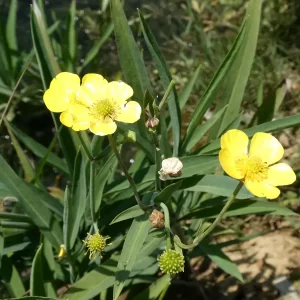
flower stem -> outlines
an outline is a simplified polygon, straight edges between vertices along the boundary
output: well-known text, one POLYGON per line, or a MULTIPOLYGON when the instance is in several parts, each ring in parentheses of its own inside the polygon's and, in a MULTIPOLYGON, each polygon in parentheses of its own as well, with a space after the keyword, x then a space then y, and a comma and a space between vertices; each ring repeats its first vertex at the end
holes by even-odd
POLYGON ((171 91, 175 85, 175 80, 171 80, 171 81, 161 101, 159 104, 158 110, 160 111, 166 102, 171 91))
POLYGON ((88 157, 91 162, 93 161, 93 158, 89 149, 88 148, 88 147, 85 142, 80 131, 78 132, 77 133, 78 137, 88 157))
POLYGON ((95 222, 95 212, 94 195, 94 190, 95 172, 95 163, 92 161, 90 161, 90 183, 89 192, 90 198, 89 196, 90 203, 90 207, 91 217, 94 224, 95 222))
POLYGON ((43 170, 43 169, 48 157, 52 151, 52 150, 55 145, 59 134, 62 128, 62 126, 61 124, 58 130, 59 131, 56 131, 55 135, 50 144, 48 148, 46 153, 42 159, 39 165, 39 167, 36 173, 34 178, 32 179, 31 183, 34 184, 36 183, 40 176, 43 170))
POLYGON ((193 243, 189 245, 183 244, 178 236, 175 236, 174 239, 177 245, 184 249, 191 249, 198 245, 199 243, 213 231, 219 223, 226 212, 235 199, 238 193, 242 187, 243 186, 243 182, 239 182, 239 183, 234 191, 232 195, 226 203, 225 205, 217 217, 208 229, 202 234, 198 236, 194 239, 193 243))
POLYGON ((159 177, 159 173, 161 166, 161 155, 159 146, 159 142, 157 133, 155 129, 153 130, 152 128, 152 135, 154 147, 155 155, 155 163, 156 167, 155 174, 155 185, 156 191, 160 191, 161 189, 161 182, 159 177))
POLYGON ((166 248, 169 249, 173 248, 172 247, 171 237, 170 233, 171 229, 170 224, 170 220, 168 207, 163 203, 161 201, 160 205, 164 212, 164 214, 165 224, 164 224, 167 234, 166 248))
POLYGON ((136 186, 123 161, 120 155, 116 145, 116 142, 113 136, 112 135, 108 135, 108 138, 111 146, 123 171, 133 191, 135 199, 140 208, 145 211, 152 206, 148 206, 142 203, 138 194, 138 192, 136 186))

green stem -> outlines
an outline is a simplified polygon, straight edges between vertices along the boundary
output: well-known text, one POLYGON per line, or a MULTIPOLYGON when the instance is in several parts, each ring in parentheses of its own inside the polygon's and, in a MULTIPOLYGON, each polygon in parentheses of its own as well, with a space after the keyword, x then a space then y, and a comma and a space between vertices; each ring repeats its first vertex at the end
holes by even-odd
POLYGON ((173 248, 172 247, 171 237, 170 230, 171 232, 170 221, 169 212, 168 208, 165 204, 161 202, 160 205, 164 212, 164 216, 165 224, 164 224, 167 234, 166 248, 169 249, 173 248))
POLYGON ((80 131, 79 130, 78 134, 77 134, 80 141, 88 157, 91 162, 93 161, 93 158, 89 149, 88 148, 88 147, 83 139, 83 138, 80 131))
POLYGON ((158 110, 160 111, 166 102, 171 91, 175 85, 175 80, 171 80, 171 81, 161 101, 159 104, 158 110))
POLYGON ((152 131, 152 136, 154 145, 155 155, 155 163, 156 167, 155 174, 155 186, 157 191, 160 191, 161 189, 161 182, 159 177, 159 173, 161 166, 161 156, 159 146, 159 142, 157 133, 155 129, 150 131, 152 131))
POLYGON ((90 163, 90 185, 89 189, 90 201, 90 205, 91 217, 94 224, 95 222, 95 212, 94 195, 94 188, 95 170, 95 164, 92 160, 90 163))
POLYGON ((184 249, 191 249, 195 247, 216 228, 219 223, 228 209, 235 199, 238 193, 243 186, 243 182, 239 182, 239 183, 234 191, 232 195, 226 203, 225 205, 217 217, 208 229, 201 235, 196 237, 191 245, 189 245, 183 244, 178 236, 175 236, 174 239, 177 245, 184 249))
POLYGON ((52 151, 52 150, 55 145, 59 134, 62 128, 62 126, 61 124, 58 130, 52 140, 48 148, 46 153, 42 159, 39 165, 39 167, 36 173, 34 178, 32 179, 31 183, 34 184, 36 183, 40 176, 43 170, 43 169, 48 157, 52 151))
POLYGON ((148 206, 142 203, 138 194, 138 192, 135 184, 124 163, 120 155, 116 145, 116 142, 113 136, 112 135, 108 135, 108 138, 111 146, 123 171, 133 191, 135 199, 140 208, 145 211, 151 207, 153 206, 148 206))

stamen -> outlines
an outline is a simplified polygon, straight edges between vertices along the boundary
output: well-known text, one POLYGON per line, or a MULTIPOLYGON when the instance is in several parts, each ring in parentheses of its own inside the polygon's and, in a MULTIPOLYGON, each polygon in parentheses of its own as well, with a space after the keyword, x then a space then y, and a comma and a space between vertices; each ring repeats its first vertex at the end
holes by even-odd
POLYGON ((253 157, 249 157, 246 155, 236 160, 236 169, 240 171, 243 176, 244 180, 246 178, 251 181, 259 181, 259 182, 267 178, 268 170, 268 165, 264 162, 263 162, 261 158, 255 156, 253 157))
POLYGON ((107 99, 96 102, 90 108, 90 115, 97 120, 101 122, 109 123, 116 118, 117 113, 119 109, 115 102, 111 100, 107 99))

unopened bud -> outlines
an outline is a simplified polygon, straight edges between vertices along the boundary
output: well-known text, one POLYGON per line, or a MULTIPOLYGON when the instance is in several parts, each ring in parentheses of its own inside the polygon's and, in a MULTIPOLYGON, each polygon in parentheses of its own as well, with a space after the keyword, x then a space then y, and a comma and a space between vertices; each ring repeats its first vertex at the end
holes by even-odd
POLYGON ((155 117, 149 117, 145 124, 146 127, 149 128, 153 128, 157 127, 159 123, 159 119, 158 119, 155 117))
POLYGON ((62 260, 66 255, 66 248, 64 244, 62 244, 61 243, 60 248, 58 255, 58 260, 62 260))
POLYGON ((162 228, 164 225, 164 214, 161 212, 155 209, 154 209, 150 216, 149 215, 149 219, 152 225, 152 228, 162 228))
POLYGON ((160 178, 160 179, 164 181, 168 179, 169 175, 171 177, 177 177, 181 176, 181 170, 183 167, 183 165, 181 161, 176 157, 171 157, 173 158, 168 158, 163 160, 162 163, 162 167, 160 171, 159 170, 160 178))
POLYGON ((170 275, 170 276, 174 276, 178 273, 184 271, 184 259, 183 255, 179 252, 175 250, 169 249, 168 249, 163 252, 158 259, 159 266, 161 271, 170 275))

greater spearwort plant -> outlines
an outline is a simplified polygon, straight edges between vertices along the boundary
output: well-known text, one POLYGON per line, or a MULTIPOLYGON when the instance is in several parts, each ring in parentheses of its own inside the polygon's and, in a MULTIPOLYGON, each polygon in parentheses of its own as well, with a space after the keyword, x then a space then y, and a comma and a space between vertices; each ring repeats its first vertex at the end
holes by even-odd
MULTIPOLYGON (((55 136, 47 149, 2 116, 20 164, 11 166, 0 154, 0 193, 4 200, 13 203, 11 211, 0 212, 0 242, 1 278, 6 287, 8 297, 21 298, 29 291, 30 296, 56 299, 63 287, 62 299, 91 299, 96 297, 104 300, 117 299, 125 289, 132 296, 140 290, 134 286, 142 282, 145 290, 133 299, 146 299, 148 295, 156 299, 163 299, 167 289, 177 282, 174 277, 184 280, 197 281, 197 275, 191 264, 191 258, 206 254, 223 270, 242 282, 243 277, 236 264, 225 255, 217 239, 211 239, 225 227, 225 233, 230 231, 230 244, 248 240, 253 236, 241 236, 242 231, 228 222, 220 224, 226 216, 243 218, 244 215, 259 213, 288 216, 296 214, 292 210, 268 199, 283 199, 297 175, 287 163, 277 163, 283 158, 284 148, 271 133, 300 125, 300 115, 272 120, 276 111, 271 111, 266 119, 254 117, 264 115, 265 105, 260 107, 249 124, 240 126, 242 100, 255 54, 260 22, 262 0, 250 0, 245 20, 230 50, 195 106, 186 127, 181 120, 181 115, 201 72, 199 68, 184 87, 176 86, 155 37, 140 10, 138 19, 146 46, 158 71, 161 84, 156 83, 148 72, 119 0, 111 0, 111 23, 108 27, 108 36, 114 31, 121 69, 122 80, 101 76, 106 72, 94 69, 93 73, 81 74, 89 65, 76 66, 76 39, 75 22, 68 25, 66 49, 60 49, 56 40, 48 33, 41 1, 33 1, 31 15, 32 41, 35 53, 34 64, 40 74, 43 93, 39 99, 53 119, 55 136), (30 280, 22 281, 21 266, 31 271, 30 280), (208 120, 206 113, 215 102, 216 108, 208 120), (28 155, 29 150, 36 159, 34 165, 28 155), (287 186, 281 194, 278 186, 287 186), (14 277, 8 278, 9 271, 13 270, 14 277), (220 164, 225 172, 220 174, 220 164), (107 244, 108 235, 111 243, 107 244)), ((105 56, 97 45, 86 56, 86 61, 105 56)), ((72 1, 70 11, 71 21, 76 17, 76 1, 72 1)), ((6 112, 17 89, 18 82, 4 111, 6 112)))

